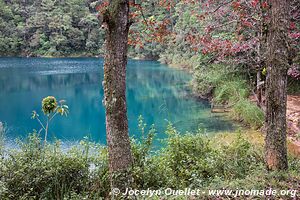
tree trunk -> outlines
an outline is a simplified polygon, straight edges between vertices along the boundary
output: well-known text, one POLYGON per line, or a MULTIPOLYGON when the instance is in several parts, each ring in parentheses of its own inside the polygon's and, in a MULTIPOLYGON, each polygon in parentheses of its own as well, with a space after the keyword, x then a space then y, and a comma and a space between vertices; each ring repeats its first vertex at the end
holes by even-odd
POLYGON ((257 64, 256 81, 257 79, 256 85, 257 105, 259 107, 262 109, 264 108, 262 100, 263 94, 263 88, 265 84, 266 83, 262 83, 262 71, 264 67, 264 62, 263 64, 265 48, 266 45, 265 30, 264 31, 265 20, 264 16, 265 10, 263 7, 263 0, 260 0, 259 3, 260 7, 259 12, 259 25, 258 36, 257 36, 259 40, 257 48, 257 64))
POLYGON ((287 0, 267 0, 270 7, 269 15, 271 20, 269 26, 267 38, 268 51, 267 68, 266 93, 266 129, 267 133, 265 141, 265 156, 267 168, 270 170, 284 170, 288 168, 286 138, 286 119, 287 85, 288 54, 288 39, 287 35, 288 25, 288 14, 287 12, 288 4, 287 0))
POLYGON ((261 73, 260 68, 258 68, 257 75, 256 81, 257 79, 256 88, 257 102, 257 106, 261 108, 262 102, 262 92, 261 77, 261 73))
POLYGON ((106 129, 109 160, 109 167, 111 184, 112 188, 119 188, 122 192, 125 188, 130 187, 132 181, 131 179, 130 170, 132 163, 132 159, 130 143, 128 132, 128 125, 126 101, 126 76, 127 54, 127 48, 129 25, 129 5, 128 0, 111 0, 108 8, 103 17, 103 22, 107 24, 106 49, 104 67, 104 80, 103 84, 104 88, 104 102, 106 110, 106 129))

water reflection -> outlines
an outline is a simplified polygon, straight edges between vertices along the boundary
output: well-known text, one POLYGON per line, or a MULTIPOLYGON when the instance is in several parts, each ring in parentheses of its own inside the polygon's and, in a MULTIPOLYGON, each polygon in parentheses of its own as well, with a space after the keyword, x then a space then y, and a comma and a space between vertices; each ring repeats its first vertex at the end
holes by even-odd
MULTIPOLYGON (((24 136, 34 128, 38 128, 38 123, 30 119, 31 110, 40 110, 40 102, 43 97, 50 95, 56 96, 59 99, 66 99, 70 108, 70 116, 64 119, 55 119, 54 124, 50 131, 50 136, 65 140, 78 140, 88 135, 98 142, 105 143, 105 112, 102 103, 103 95, 102 82, 103 78, 102 59, 84 58, 71 58, 57 59, 35 58, 0 58, 0 121, 6 122, 10 128, 9 136, 12 138, 19 136, 24 136)), ((182 71, 171 69, 152 61, 129 61, 127 73, 127 95, 129 126, 131 135, 137 134, 137 119, 139 115, 143 115, 147 124, 155 124, 160 133, 158 137, 165 137, 162 133, 169 121, 173 123, 180 131, 191 131, 201 128, 205 128, 210 132, 229 130, 233 129, 232 123, 221 118, 210 114, 209 105, 207 101, 198 101, 190 97, 190 92, 186 84, 190 80, 190 76, 182 71)))

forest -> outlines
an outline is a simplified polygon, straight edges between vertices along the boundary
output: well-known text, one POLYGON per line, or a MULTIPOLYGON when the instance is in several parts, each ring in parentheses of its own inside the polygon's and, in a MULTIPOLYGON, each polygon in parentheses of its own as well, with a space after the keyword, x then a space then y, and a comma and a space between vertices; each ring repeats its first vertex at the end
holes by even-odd
POLYGON ((1 16, 1 37, 0 41, 1 55, 6 56, 51 56, 80 55, 97 55, 101 53, 101 49, 103 42, 103 36, 99 29, 100 25, 95 8, 97 1, 82 1, 78 0, 56 1, 51 0, 33 1, 3 1, 0 2, 1 16))
POLYGON ((296 0, 144 0, 0 0, 0 84, 1 88, 0 97, 0 199, 209 199, 299 199, 300 177, 300 1, 296 0))

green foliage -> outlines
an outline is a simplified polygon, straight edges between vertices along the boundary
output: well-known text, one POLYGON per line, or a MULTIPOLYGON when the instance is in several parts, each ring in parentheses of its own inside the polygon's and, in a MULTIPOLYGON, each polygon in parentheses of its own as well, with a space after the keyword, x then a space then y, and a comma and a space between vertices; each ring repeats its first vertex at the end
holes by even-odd
POLYGON ((4 158, 5 150, 5 136, 6 132, 5 134, 6 130, 5 126, 1 121, 0 124, 0 159, 3 159, 4 158))
POLYGON ((218 103, 228 103, 232 104, 237 102, 241 99, 247 98, 249 95, 249 91, 247 87, 246 81, 245 81, 237 79, 235 80, 229 81, 225 81, 215 89, 214 94, 214 101, 218 103))
POLYGON ((264 114, 262 110, 254 104, 248 100, 250 90, 248 82, 244 79, 240 72, 233 67, 221 65, 210 65, 210 68, 198 67, 194 73, 193 87, 196 92, 204 96, 211 95, 213 98, 213 103, 227 105, 231 110, 231 115, 233 119, 241 121, 245 124, 250 126, 254 128, 259 128, 263 125, 264 119, 264 114))
POLYGON ((20 149, 11 150, 8 157, 3 160, 1 174, 1 182, 4 188, 0 195, 0 199, 62 199, 66 198, 70 200, 70 196, 81 193, 83 194, 87 191, 93 191, 94 197, 108 195, 104 192, 108 191, 107 165, 106 150, 99 146, 83 140, 79 145, 74 146, 67 151, 63 151, 58 140, 53 144, 43 147, 41 137, 35 132, 30 134, 25 142, 19 142, 20 149))
POLYGON ((213 101, 215 103, 227 105, 231 108, 231 112, 230 116, 231 116, 236 120, 241 121, 245 124, 253 128, 257 129, 263 126, 264 120, 264 114, 262 110, 256 105, 248 99, 249 95, 249 90, 246 81, 236 78, 232 80, 223 81, 215 88, 213 101))
POLYGON ((59 144, 55 144, 52 146, 48 146, 42 149, 41 145, 41 141, 36 132, 28 136, 28 141, 20 144, 20 150, 11 152, 10 158, 5 159, 3 172, 1 172, 4 177, 4 181, 7 192, 1 194, 1 199, 24 199, 37 198, 35 199, 45 198, 62 199, 66 192, 80 190, 85 187, 86 188, 88 168, 81 153, 77 155, 69 153, 65 154, 60 149, 59 144))
POLYGON ((170 179, 170 186, 177 188, 183 188, 193 186, 201 186, 208 183, 217 173, 218 169, 218 163, 216 162, 218 158, 218 153, 209 145, 210 141, 201 134, 186 134, 181 136, 172 126, 170 123, 166 132, 169 137, 166 142, 167 142, 167 147, 163 151, 163 155, 166 161, 167 167, 171 175, 172 179, 170 179))
POLYGON ((230 80, 235 79, 237 73, 236 73, 232 67, 224 65, 218 64, 212 64, 214 65, 196 67, 193 74, 193 79, 192 84, 194 91, 204 96, 212 95, 214 89, 222 86, 228 82, 230 80))
POLYGON ((228 145, 229 146, 223 145, 220 152, 222 158, 220 161, 222 164, 225 179, 229 180, 236 179, 240 179, 244 178, 249 175, 254 171, 258 169, 263 166, 264 161, 263 156, 263 152, 259 148, 254 146, 248 141, 243 137, 241 133, 238 133, 232 144, 228 145))
POLYGON ((44 113, 45 114, 49 114, 54 112, 57 107, 57 102, 56 98, 52 96, 47 96, 49 97, 45 97, 42 101, 42 109, 44 113))
POLYGON ((43 98, 42 103, 42 110, 47 119, 46 120, 45 124, 42 122, 40 118, 38 113, 36 111, 32 111, 32 115, 31 118, 37 120, 41 127, 41 128, 39 132, 40 134, 43 129, 45 132, 45 137, 44 141, 46 144, 48 132, 50 123, 55 116, 59 114, 62 116, 67 116, 69 112, 69 107, 65 104, 65 100, 60 100, 59 103, 57 102, 56 98, 52 96, 48 96, 48 97, 43 98))
POLYGON ((100 23, 97 17, 97 12, 95 8, 97 1, 91 0, 82 1, 76 0, 54 1, 50 0, 32 1, 26 1, 26 3, 19 1, 6 1, 0 0, 0 55, 3 56, 54 56, 92 55, 98 55, 102 53, 101 49, 103 44, 104 38, 100 28, 100 23))
POLYGON ((261 128, 264 122, 264 114, 262 110, 254 104, 247 99, 241 99, 233 106, 233 110, 232 115, 234 119, 241 120, 246 124, 247 124, 254 128, 261 128))
POLYGON ((167 140, 167 147, 162 151, 166 161, 166 165, 173 179, 170 183, 170 187, 178 188, 193 187, 203 187, 207 186, 217 179, 231 180, 245 177, 251 170, 261 164, 262 158, 262 154, 254 149, 252 145, 244 139, 238 136, 234 143, 227 145, 220 145, 216 147, 212 138, 205 136, 200 132, 193 134, 188 134, 180 135, 170 124, 166 133, 170 136, 167 140))
POLYGON ((169 123, 166 132, 168 137, 164 142, 165 147, 157 152, 151 152, 150 141, 152 141, 151 128, 150 130, 147 139, 142 142, 132 142, 134 159, 135 161, 133 171, 136 187, 141 189, 146 188, 151 188, 155 189, 171 187, 169 188, 206 187, 220 179, 228 180, 241 179, 247 176, 253 170, 263 165, 263 161, 262 152, 257 149, 240 135, 237 136, 233 143, 229 145, 219 144, 216 145, 216 140, 203 135, 201 131, 193 134, 189 133, 182 135, 169 123))
MULTIPOLYGON (((229 188, 262 189, 269 187, 282 189, 290 186, 298 179, 300 163, 299 159, 290 157, 290 174, 268 174, 265 170, 261 147, 255 146, 247 141, 241 133, 236 134, 232 133, 233 142, 229 144, 220 141, 218 137, 208 137, 199 132, 194 134, 190 133, 182 135, 170 124, 166 130, 167 138, 162 149, 154 151, 151 144, 153 140, 154 129, 152 128, 146 131, 147 127, 140 118, 141 134, 145 136, 139 141, 132 141, 134 161, 132 170, 134 181, 134 189, 158 189, 169 188, 180 189, 188 187, 194 188, 213 189, 229 188), (294 181, 290 183, 292 177, 294 181)), ((0 184, 1 188, 0 197, 2 199, 103 199, 108 197, 110 191, 109 184, 107 149, 91 142, 86 138, 76 145, 72 146, 66 150, 62 148, 59 141, 43 146, 42 141, 37 133, 31 133, 24 142, 19 142, 19 148, 8 150, 7 156, 1 159, 0 184)))
POLYGON ((289 77, 288 78, 288 94, 295 95, 299 95, 300 93, 300 81, 296 79, 289 77))
POLYGON ((138 140, 134 139, 133 138, 131 143, 133 158, 134 156, 134 162, 132 172, 134 180, 135 187, 140 189, 149 188, 156 188, 163 187, 166 182, 168 178, 163 167, 163 162, 162 158, 155 153, 152 146, 154 138, 156 131, 153 124, 146 133, 147 126, 144 122, 142 117, 140 115, 139 120, 139 131, 142 137, 138 140), (158 173, 153 176, 153 172, 158 173))

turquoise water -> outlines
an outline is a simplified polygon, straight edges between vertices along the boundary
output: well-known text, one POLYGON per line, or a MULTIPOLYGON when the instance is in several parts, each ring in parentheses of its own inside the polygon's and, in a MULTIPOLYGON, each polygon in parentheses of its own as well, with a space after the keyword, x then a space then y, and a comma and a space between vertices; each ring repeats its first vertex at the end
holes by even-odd
MULTIPOLYGON (((43 97, 51 95, 67 101, 70 109, 70 115, 66 118, 56 117, 50 126, 49 140, 56 138, 66 141, 77 141, 88 135, 94 141, 105 144, 105 111, 102 104, 103 94, 102 84, 103 76, 103 59, 97 58, 0 58, 0 121, 4 122, 8 128, 7 137, 11 139, 25 136, 34 129, 40 130, 38 122, 31 119, 31 110, 37 110, 42 116, 41 107, 41 101, 43 97)), ((198 100, 192 97, 187 84, 192 76, 180 70, 173 69, 154 61, 141 61, 129 60, 127 71, 127 99, 129 126, 130 135, 138 137, 137 119, 141 114, 148 125, 154 124, 158 132, 158 138, 165 138, 164 131, 169 121, 182 132, 196 130, 201 128, 213 133, 220 131, 232 130, 234 127, 232 123, 219 116, 210 114, 210 104, 206 101, 198 100)))

